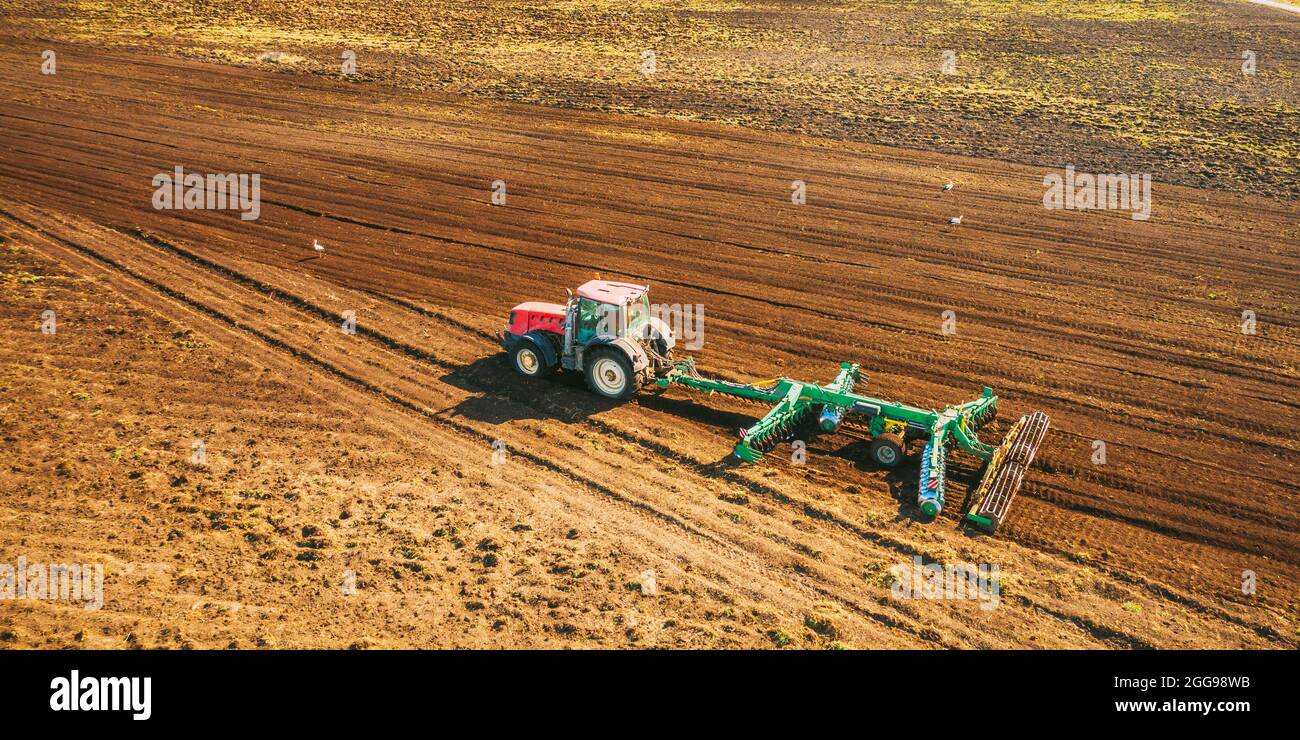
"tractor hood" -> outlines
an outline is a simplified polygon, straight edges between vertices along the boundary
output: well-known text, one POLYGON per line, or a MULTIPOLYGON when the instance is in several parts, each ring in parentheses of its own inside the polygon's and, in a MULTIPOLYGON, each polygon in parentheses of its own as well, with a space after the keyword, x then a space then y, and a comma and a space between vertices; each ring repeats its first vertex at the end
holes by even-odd
POLYGON ((522 303, 514 307, 511 311, 520 312, 526 312, 557 317, 563 320, 566 310, 565 306, 558 304, 534 301, 522 303))
POLYGON ((510 319, 506 327, 506 331, 517 336, 521 336, 533 331, 545 331, 557 334, 563 334, 566 308, 562 305, 542 302, 526 302, 518 305, 510 311, 510 319))

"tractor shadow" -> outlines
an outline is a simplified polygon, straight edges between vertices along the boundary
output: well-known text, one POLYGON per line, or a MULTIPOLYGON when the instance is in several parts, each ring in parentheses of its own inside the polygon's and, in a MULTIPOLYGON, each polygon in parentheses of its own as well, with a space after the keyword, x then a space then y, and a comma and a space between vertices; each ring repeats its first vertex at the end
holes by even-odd
POLYGON ((591 416, 618 406, 621 402, 603 398, 592 393, 587 388, 582 374, 570 371, 557 371, 543 378, 526 378, 516 372, 505 355, 500 353, 486 356, 452 370, 439 378, 442 382, 475 395, 460 402, 444 413, 454 416, 495 425, 521 420, 555 420, 567 423, 579 423, 591 416))
POLYGON ((702 404, 697 397, 675 398, 669 397, 663 389, 649 388, 636 397, 637 403, 647 409, 698 422, 716 428, 735 432, 749 427, 766 412, 755 406, 752 412, 739 412, 716 408, 702 404))
MULTIPOLYGON (((725 409, 710 405, 701 399, 702 394, 692 394, 684 398, 670 397, 664 389, 651 388, 644 391, 637 397, 638 404, 646 409, 697 422, 718 432, 718 448, 722 456, 713 462, 701 465, 698 471, 713 478, 730 469, 763 464, 740 460, 733 454, 734 446, 740 439, 740 432, 750 427, 767 413, 769 406, 765 404, 737 404, 734 399, 723 398, 724 402, 743 406, 744 410, 725 409)), ((816 423, 805 422, 793 436, 809 442, 817 435, 816 423)), ((788 440, 778 444, 777 448, 788 444, 788 440)))
POLYGON ((765 412, 757 407, 745 412, 722 410, 698 404, 698 399, 668 397, 662 389, 647 387, 631 399, 622 402, 599 397, 588 389, 583 374, 571 371, 557 371, 543 378, 531 379, 519 375, 504 353, 486 356, 447 372, 439 380, 473 395, 440 413, 445 415, 496 425, 523 420, 552 420, 574 425, 621 405, 632 404, 680 418, 694 420, 720 431, 719 460, 701 465, 698 472, 712 477, 746 464, 730 454, 736 437, 721 430, 738 430, 751 425, 765 412))

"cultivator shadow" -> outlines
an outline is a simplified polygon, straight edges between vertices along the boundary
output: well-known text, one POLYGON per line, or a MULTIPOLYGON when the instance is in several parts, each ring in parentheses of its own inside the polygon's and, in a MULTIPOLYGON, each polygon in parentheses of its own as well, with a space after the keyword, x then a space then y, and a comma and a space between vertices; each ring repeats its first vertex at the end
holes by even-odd
POLYGON ((944 506, 947 453, 953 446, 987 462, 976 496, 977 503, 968 511, 967 521, 990 533, 1002 522, 1048 429, 1048 417, 1039 411, 1019 418, 997 448, 979 441, 977 431, 996 417, 998 397, 987 386, 976 400, 934 411, 867 396, 853 391, 861 381, 857 364, 842 363, 840 372, 831 383, 820 385, 781 378, 764 384, 747 384, 703 378, 696 371, 693 358, 677 362, 655 381, 662 389, 675 384, 703 391, 774 404, 772 409, 748 429, 742 430, 733 454, 741 460, 755 461, 781 441, 791 438, 801 423, 816 411, 819 428, 826 432, 835 432, 845 423, 856 416, 865 416, 865 428, 871 435, 870 457, 882 465, 893 468, 905 457, 907 442, 916 439, 927 440, 921 458, 917 503, 924 516, 936 517, 944 506))

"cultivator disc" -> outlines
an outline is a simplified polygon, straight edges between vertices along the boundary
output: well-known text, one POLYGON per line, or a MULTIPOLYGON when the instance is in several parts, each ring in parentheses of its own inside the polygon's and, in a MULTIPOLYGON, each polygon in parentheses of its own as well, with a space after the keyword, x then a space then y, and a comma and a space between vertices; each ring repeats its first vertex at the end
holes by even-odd
POLYGON ((1048 417, 1041 412, 1034 412, 1018 420, 991 457, 976 494, 977 505, 967 514, 967 519, 984 531, 991 533, 1000 525, 1020 488, 1024 474, 1032 462, 1038 448, 1044 439, 1049 426, 1048 417))
MULTIPOLYGON (((793 437, 812 411, 820 407, 823 411, 821 421, 825 426, 829 409, 835 428, 843 417, 844 409, 826 405, 815 402, 808 394, 809 385, 782 378, 773 380, 768 388, 772 394, 780 394, 778 403, 762 418, 749 428, 740 430, 740 437, 733 454, 739 459, 751 462, 757 460, 779 443, 793 437)), ((824 388, 839 393, 849 393, 858 379, 858 365, 844 364, 836 378, 824 388)), ((730 392, 748 394, 749 390, 760 391, 756 385, 734 387, 712 383, 711 388, 723 387, 730 392)))
POLYGON ((918 504, 922 514, 928 517, 936 517, 943 506, 946 471, 946 447, 941 444, 936 448, 932 440, 926 444, 922 455, 919 481, 918 504))
POLYGON ((980 429, 993 421, 997 418, 997 408, 996 404, 991 404, 976 412, 971 419, 971 423, 976 430, 980 429))
POLYGON ((813 408, 813 404, 805 399, 798 399, 788 404, 784 403, 780 405, 751 428, 740 430, 740 439, 735 448, 734 453, 737 458, 749 462, 756 461, 781 442, 794 436, 795 432, 803 423, 813 408))

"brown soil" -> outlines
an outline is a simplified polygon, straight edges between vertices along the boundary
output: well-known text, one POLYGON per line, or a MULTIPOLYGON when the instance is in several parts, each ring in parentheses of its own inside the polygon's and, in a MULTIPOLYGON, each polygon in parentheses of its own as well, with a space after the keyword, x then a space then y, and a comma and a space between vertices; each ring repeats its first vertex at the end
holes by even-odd
POLYGON ((1041 172, 1023 166, 685 122, 665 122, 373 88, 129 53, 68 46, 52 78, 31 73, 41 45, 21 42, 0 51, 3 272, 0 553, 107 563, 106 607, 96 613, 58 602, 16 601, 0 610, 3 645, 568 646, 846 646, 1295 647, 1300 569, 1297 445, 1296 205, 1158 184, 1152 220, 1042 208, 1041 172), (528 384, 512 374, 492 337, 521 299, 553 300, 594 273, 650 282, 657 302, 705 304, 708 343, 696 356, 702 371, 727 378, 831 378, 840 359, 862 361, 870 392, 930 407, 970 399, 987 383, 1003 396, 1004 419, 1041 408, 1054 426, 1003 531, 987 538, 958 526, 976 470, 959 456, 945 514, 933 524, 913 520, 914 463, 887 474, 866 462, 864 441, 849 434, 811 439, 806 466, 774 453, 754 467, 728 463, 734 431, 762 410, 671 390, 612 407, 568 378, 528 384), (153 210, 151 178, 179 164, 194 172, 262 172, 262 218, 242 222, 234 212, 153 210), (892 599, 885 572, 917 555, 939 562, 998 563, 1003 574, 1001 605, 892 599), (206 440, 208 466, 190 465, 191 440, 206 440), (489 184, 508 182, 508 205, 491 207, 489 184), (808 181, 808 205, 789 203, 793 179, 808 181), (58 334, 37 330, 44 309, 58 312, 58 334), (943 336, 940 313, 957 312, 958 334, 943 336), (1242 335, 1241 312, 1258 314, 1258 333, 1242 335), (359 318, 355 337, 338 329, 344 310, 359 318), (1093 440, 1107 442, 1107 464, 1092 464, 1093 440), (496 440, 510 450, 506 465, 489 464, 496 440), (1257 594, 1241 593, 1245 570, 1258 574, 1257 594), (645 571, 655 571, 656 595, 638 586, 645 571), (356 574, 356 594, 339 589, 346 570, 356 574))

